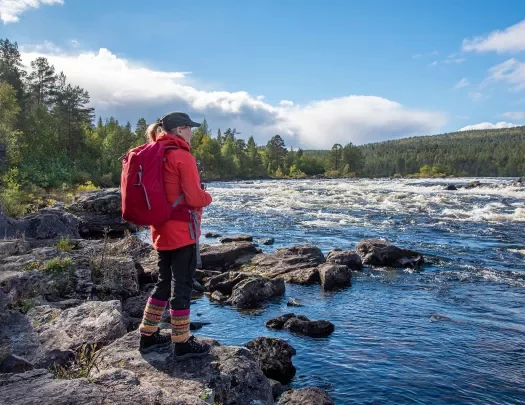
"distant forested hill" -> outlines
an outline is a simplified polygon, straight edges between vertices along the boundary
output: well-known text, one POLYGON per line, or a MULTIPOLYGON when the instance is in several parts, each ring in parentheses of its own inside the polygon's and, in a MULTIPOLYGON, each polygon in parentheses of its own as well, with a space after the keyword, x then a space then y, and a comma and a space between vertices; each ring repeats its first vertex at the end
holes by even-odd
MULTIPOLYGON (((525 126, 512 128, 487 130, 464 131, 431 136, 420 136, 363 145, 359 147, 363 155, 363 164, 358 174, 362 176, 378 177, 391 176, 397 173, 403 175, 422 173, 444 173, 448 175, 465 176, 525 176, 525 126)), ((322 159, 327 159, 330 155, 330 151, 314 150, 305 150, 304 155, 312 155, 322 159)))

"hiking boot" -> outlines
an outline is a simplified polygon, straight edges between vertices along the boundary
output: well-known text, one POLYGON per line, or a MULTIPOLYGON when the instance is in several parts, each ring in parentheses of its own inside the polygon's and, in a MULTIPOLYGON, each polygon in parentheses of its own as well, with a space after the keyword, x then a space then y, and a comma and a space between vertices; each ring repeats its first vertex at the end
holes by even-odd
POLYGON ((193 357, 199 357, 204 356, 210 352, 210 345, 204 343, 200 343, 196 341, 193 335, 184 343, 174 343, 174 360, 180 360, 193 357))
POLYGON ((171 343, 171 334, 161 334, 160 329, 156 329, 158 330, 149 336, 141 335, 140 342, 140 351, 142 351, 155 347, 169 343, 171 343))

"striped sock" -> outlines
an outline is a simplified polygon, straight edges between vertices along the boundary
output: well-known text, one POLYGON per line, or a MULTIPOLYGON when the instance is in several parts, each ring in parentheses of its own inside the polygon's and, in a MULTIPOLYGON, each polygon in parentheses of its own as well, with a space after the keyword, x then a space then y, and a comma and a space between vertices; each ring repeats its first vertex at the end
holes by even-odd
POLYGON ((139 330, 142 335, 149 336, 156 332, 168 301, 162 301, 149 297, 145 308, 142 322, 139 327, 139 330))
POLYGON ((172 343, 184 343, 189 339, 190 335, 190 309, 186 309, 182 310, 170 310, 171 319, 172 335, 172 343))

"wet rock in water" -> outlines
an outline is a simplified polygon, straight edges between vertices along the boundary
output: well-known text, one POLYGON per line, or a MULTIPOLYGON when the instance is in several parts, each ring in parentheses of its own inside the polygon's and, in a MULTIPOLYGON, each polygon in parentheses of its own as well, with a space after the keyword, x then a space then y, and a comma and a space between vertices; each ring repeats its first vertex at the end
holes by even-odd
POLYGON ((253 236, 242 234, 238 234, 240 235, 234 235, 220 238, 219 241, 222 243, 243 242, 252 242, 253 240, 253 236))
POLYGON ((290 345, 283 340, 275 338, 259 337, 247 343, 246 346, 256 357, 259 361, 262 370, 267 377, 278 381, 282 383, 288 383, 294 377, 296 370, 292 362, 291 358, 296 354, 296 350, 290 345))
POLYGON ((215 301, 222 302, 226 301, 228 298, 228 297, 224 295, 219 291, 214 291, 210 298, 215 301))
POLYGON ((240 309, 254 309, 260 307, 267 299, 284 295, 285 289, 284 281, 280 279, 253 278, 249 278, 242 281, 235 286, 230 297, 226 302, 227 304, 235 306, 240 309))
POLYGON ((271 385, 272 393, 274 400, 277 400, 281 394, 290 389, 288 385, 284 385, 279 382, 279 381, 271 379, 269 379, 271 385))
POLYGON ((283 393, 279 399, 276 405, 334 405, 335 403, 327 392, 317 387, 311 388, 304 388, 296 390, 290 390, 283 393))
POLYGON ((329 336, 333 332, 335 328, 333 324, 329 321, 323 320, 312 321, 305 317, 306 316, 291 317, 284 325, 284 329, 297 334, 312 337, 325 337, 329 336))
POLYGON ((199 282, 195 280, 193 280, 193 291, 197 293, 201 293, 205 292, 205 288, 199 282))
POLYGON ((328 263, 333 263, 347 266, 353 270, 362 270, 363 266, 361 258, 356 252, 350 251, 333 250, 327 254, 326 261, 328 263))
POLYGON ((275 241, 275 239, 273 238, 265 238, 260 240, 259 243, 263 245, 273 245, 275 241))
POLYGON ((464 186, 465 189, 469 189, 476 188, 480 186, 482 186, 481 185, 480 181, 473 181, 471 182, 470 182, 465 185, 464 186))
POLYGON ((269 320, 265 323, 266 327, 270 328, 271 329, 275 329, 279 330, 283 328, 285 323, 290 319, 297 316, 293 313, 287 313, 275 318, 273 318, 269 320))
POLYGON ((302 268, 304 269, 295 270, 278 277, 283 279, 286 282, 294 284, 305 285, 310 285, 315 284, 320 282, 320 278, 318 268, 302 268))
POLYGON ((284 329, 297 334, 312 337, 325 337, 330 335, 334 331, 335 327, 331 322, 324 320, 313 321, 302 315, 297 316, 291 312, 269 320, 265 324, 267 328, 281 330, 279 329, 284 329))
POLYGON ((80 219, 79 228, 79 232, 82 237, 102 237, 107 229, 112 234, 121 235, 127 230, 134 232, 138 229, 136 226, 123 220, 122 218, 120 189, 116 188, 111 188, 82 193, 77 196, 72 204, 66 207, 66 210, 74 214, 80 219))
POLYGON ((299 300, 292 298, 291 297, 287 303, 287 306, 296 307, 301 307, 303 306, 300 302, 299 300))
POLYGON ((450 184, 446 186, 445 186, 444 190, 453 191, 458 190, 458 189, 455 184, 450 184))
POLYGON ((207 232, 206 234, 205 232, 205 237, 208 238, 218 238, 222 236, 223 235, 213 232, 207 232))
POLYGON ((319 273, 323 289, 327 291, 345 287, 351 285, 352 274, 350 270, 347 266, 329 263, 327 263, 319 267, 319 273))
POLYGON ((422 255, 415 251, 399 248, 383 240, 373 239, 367 239, 361 241, 356 247, 356 252, 361 256, 363 263, 369 265, 393 267, 407 267, 414 268, 424 264, 424 259, 422 255))
POLYGON ((211 292, 217 291, 225 295, 231 295, 234 287, 239 283, 244 280, 250 276, 249 274, 230 271, 210 278, 206 281, 205 286, 206 291, 211 292))
POLYGON ((290 248, 280 249, 273 253, 269 254, 261 254, 254 257, 247 265, 243 266, 243 270, 257 274, 264 277, 273 278, 279 277, 282 278, 289 273, 294 273, 289 276, 287 281, 291 282, 308 283, 314 283, 316 278, 315 267, 325 262, 325 257, 318 247, 311 245, 297 245, 290 248), (301 275, 302 270, 307 274, 301 275))
POLYGON ((239 267, 247 262, 256 255, 259 251, 252 242, 239 242, 213 246, 202 246, 200 250, 202 262, 202 268, 205 270, 216 270, 225 271, 239 267))

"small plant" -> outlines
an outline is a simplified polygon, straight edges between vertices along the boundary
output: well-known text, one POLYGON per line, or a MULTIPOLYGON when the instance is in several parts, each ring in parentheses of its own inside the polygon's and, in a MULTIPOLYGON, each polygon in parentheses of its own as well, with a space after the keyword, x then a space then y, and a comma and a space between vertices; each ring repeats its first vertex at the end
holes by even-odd
POLYGON ((83 184, 78 186, 76 190, 77 192, 77 193, 93 191, 101 189, 100 188, 94 185, 91 181, 88 181, 83 184))
POLYGON ((98 348, 97 344, 83 344, 77 351, 74 358, 65 366, 55 364, 49 371, 58 379, 66 379, 87 378, 90 382, 94 382, 91 376, 91 373, 94 368, 99 371, 98 365, 100 362, 100 357, 103 351, 98 348))
POLYGON ((74 244, 70 243, 70 240, 69 235, 64 239, 62 236, 59 242, 57 243, 56 248, 61 251, 66 252, 68 253, 72 251, 74 247, 74 244))
POLYGON ((43 269, 44 273, 58 276, 64 273, 73 269, 74 265, 73 260, 69 257, 57 257, 59 258, 54 258, 48 261, 45 265, 43 269))
POLYGON ((26 272, 33 271, 42 270, 44 267, 44 263, 40 261, 31 261, 22 268, 22 271, 28 271, 26 272))
POLYGON ((19 305, 20 310, 23 314, 27 314, 27 312, 31 309, 35 307, 35 305, 32 300, 28 299, 25 299, 21 301, 19 305))

